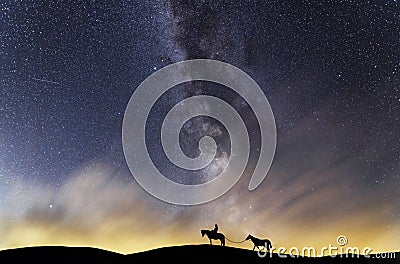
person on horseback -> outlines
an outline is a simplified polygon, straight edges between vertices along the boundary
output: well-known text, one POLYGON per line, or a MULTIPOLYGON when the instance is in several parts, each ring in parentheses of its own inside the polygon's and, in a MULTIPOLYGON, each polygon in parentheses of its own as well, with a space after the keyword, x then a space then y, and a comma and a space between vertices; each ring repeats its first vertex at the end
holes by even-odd
POLYGON ((218 226, 216 223, 213 230, 214 234, 217 234, 218 232, 218 226))
POLYGON ((212 240, 220 240, 221 242, 221 246, 225 246, 225 238, 224 234, 220 233, 218 233, 218 226, 216 223, 215 226, 213 230, 205 230, 207 229, 200 230, 201 232, 202 237, 204 237, 206 234, 210 242, 210 245, 212 245, 212 240))

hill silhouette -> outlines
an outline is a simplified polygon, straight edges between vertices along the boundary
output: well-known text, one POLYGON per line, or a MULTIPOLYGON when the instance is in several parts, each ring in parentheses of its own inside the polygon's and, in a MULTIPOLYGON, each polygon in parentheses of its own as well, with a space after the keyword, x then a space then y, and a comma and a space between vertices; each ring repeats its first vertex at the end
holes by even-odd
POLYGON ((338 262, 343 263, 356 263, 360 262, 375 263, 399 263, 400 254, 396 252, 396 258, 387 259, 377 258, 376 254, 367 259, 363 257, 358 258, 348 258, 337 256, 335 258, 329 257, 314 258, 304 257, 292 257, 286 254, 286 258, 281 258, 275 253, 271 256, 268 255, 264 258, 260 258, 255 251, 231 247, 227 247, 204 245, 186 245, 182 246, 167 247, 126 255, 95 248, 83 247, 69 247, 55 246, 31 247, 16 249, 12 249, 0 251, 0 259, 3 260, 7 259, 16 262, 27 260, 32 263, 81 263, 88 260, 92 263, 152 263, 158 261, 177 263, 214 263, 218 262, 227 263, 294 263, 334 263, 338 262))

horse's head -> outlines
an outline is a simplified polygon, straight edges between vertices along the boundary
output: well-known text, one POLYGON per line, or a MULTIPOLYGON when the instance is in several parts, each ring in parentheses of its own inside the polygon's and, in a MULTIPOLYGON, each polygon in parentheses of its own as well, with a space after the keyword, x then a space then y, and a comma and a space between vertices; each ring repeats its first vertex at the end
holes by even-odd
POLYGON ((250 234, 246 237, 246 240, 248 240, 252 239, 253 236, 250 234))
POLYGON ((202 237, 204 237, 204 236, 206 232, 205 231, 207 230, 201 230, 202 237))

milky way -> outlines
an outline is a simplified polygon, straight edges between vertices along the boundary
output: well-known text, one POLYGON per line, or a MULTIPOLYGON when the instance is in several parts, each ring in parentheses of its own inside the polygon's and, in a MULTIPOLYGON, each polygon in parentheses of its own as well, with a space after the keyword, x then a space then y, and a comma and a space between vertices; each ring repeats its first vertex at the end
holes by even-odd
POLYGON ((212 227, 217 221, 223 230, 238 238, 250 231, 267 236, 282 244, 301 244, 301 237, 307 235, 319 246, 335 241, 337 233, 345 233, 354 244, 385 250, 400 249, 400 239, 392 235, 400 230, 400 133, 400 5, 395 1, 367 3, 326 1, 304 2, 254 1, 143 1, 136 3, 121 1, 86 1, 75 3, 52 1, 41 3, 34 1, 3 1, 0 5, 1 16, 0 61, 0 222, 4 224, 1 248, 34 244, 88 244, 123 251, 139 250, 173 244, 205 242, 197 234, 199 227, 212 227), (125 108, 136 87, 154 71, 172 63, 195 58, 215 59, 235 65, 250 75, 260 86, 270 102, 276 120, 278 136, 277 151, 270 173, 259 189, 250 193, 245 188, 258 156, 259 128, 253 114, 243 98, 223 87, 208 82, 194 82, 178 85, 162 96, 153 108, 147 125, 146 138, 151 156, 157 166, 172 179, 189 183, 198 183, 212 179, 225 167, 230 147, 229 135, 220 123, 205 117, 195 118, 186 124, 180 133, 182 148, 189 157, 198 155, 198 139, 205 135, 212 135, 218 143, 217 159, 205 169, 190 174, 169 163, 159 143, 162 119, 173 105, 187 97, 202 94, 215 95, 227 101, 244 116, 251 139, 251 155, 244 179, 222 198, 201 207, 189 208, 169 205, 149 196, 137 186, 126 165, 121 142, 121 127, 125 108), (135 234, 149 230, 165 238, 141 244, 135 234), (47 234, 42 226, 48 226, 59 235, 57 239, 47 234), (135 224, 134 233, 126 232, 135 224), (100 240, 95 232, 105 235, 100 240), (118 234, 120 239, 105 234, 118 234), (19 232, 26 227, 27 235, 19 232))

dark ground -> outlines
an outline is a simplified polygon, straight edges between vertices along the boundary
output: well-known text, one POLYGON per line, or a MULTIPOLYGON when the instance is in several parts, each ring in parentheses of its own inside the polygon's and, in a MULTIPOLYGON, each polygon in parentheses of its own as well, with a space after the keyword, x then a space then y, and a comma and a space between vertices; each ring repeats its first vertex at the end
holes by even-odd
POLYGON ((258 257, 257 252, 238 248, 203 245, 185 245, 187 246, 166 247, 138 253, 124 255, 104 250, 94 248, 72 247, 49 246, 45 247, 30 247, 18 249, 13 249, 0 251, 0 263, 25 263, 29 260, 29 263, 81 263, 85 262, 94 263, 153 263, 156 261, 162 261, 166 263, 215 263, 219 262, 224 263, 303 263, 330 263, 334 262, 347 263, 361 262, 374 263, 400 263, 400 253, 396 253, 396 258, 388 259, 377 259, 377 255, 371 255, 369 259, 362 256, 359 258, 347 258, 338 256, 334 258, 329 257, 317 258, 292 257, 287 255, 286 258, 281 258, 275 254, 271 257, 268 255, 264 258, 258 257))

